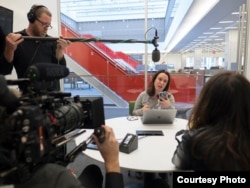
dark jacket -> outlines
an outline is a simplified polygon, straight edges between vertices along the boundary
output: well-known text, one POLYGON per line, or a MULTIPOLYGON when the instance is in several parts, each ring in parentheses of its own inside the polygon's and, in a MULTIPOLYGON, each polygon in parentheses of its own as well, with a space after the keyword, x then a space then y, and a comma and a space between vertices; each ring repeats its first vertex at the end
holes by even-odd
POLYGON ((5 34, 2 29, 0 25, 0 63, 1 61, 1 60, 3 53, 5 45, 5 34))
POLYGON ((182 130, 176 133, 176 139, 178 143, 177 147, 175 151, 172 159, 172 163, 176 166, 176 168, 184 170, 198 170, 195 168, 198 168, 200 170, 206 170, 206 169, 199 160, 194 159, 191 154, 191 146, 192 138, 196 135, 198 131, 193 132, 186 130, 182 130), (178 136, 181 136, 182 134, 181 142, 178 138, 178 136))
MULTIPOLYGON (((88 188, 88 186, 82 186, 79 180, 73 175, 64 167, 54 164, 46 164, 38 170, 30 180, 22 184, 16 185, 15 184, 15 188, 88 188)), ((121 173, 107 173, 106 175, 105 188, 124 188, 123 177, 121 173)))
POLYGON ((230 154, 228 154, 227 149, 223 150, 224 149, 217 151, 219 147, 214 146, 211 150, 207 150, 209 149, 212 143, 208 140, 204 139, 204 135, 211 135, 210 138, 216 138, 216 134, 214 134, 212 128, 202 128, 195 130, 190 131, 186 130, 182 130, 176 133, 176 140, 179 142, 172 158, 172 163, 179 169, 185 170, 204 171, 235 171, 250 170, 241 163, 241 159, 234 156, 230 154), (193 145, 194 141, 198 136, 199 138, 198 142, 196 139, 196 145, 194 148, 193 145), (181 141, 177 138, 182 135, 181 141))
MULTIPOLYGON (((12 73, 13 67, 15 68, 17 75, 18 78, 25 78, 27 69, 30 66, 37 63, 47 63, 58 64, 66 66, 66 62, 65 58, 63 58, 59 61, 57 60, 56 55, 57 42, 55 41, 49 41, 43 40, 39 41, 29 40, 25 40, 20 44, 19 44, 14 54, 14 58, 12 63, 9 63, 3 56, 0 62, 0 74, 7 75, 12 73)), ((59 79, 52 84, 53 89, 50 90, 59 90, 59 79)), ((23 36, 28 36, 25 30, 20 31, 15 33, 19 33, 23 36)), ((48 35, 45 37, 49 37, 48 35)))

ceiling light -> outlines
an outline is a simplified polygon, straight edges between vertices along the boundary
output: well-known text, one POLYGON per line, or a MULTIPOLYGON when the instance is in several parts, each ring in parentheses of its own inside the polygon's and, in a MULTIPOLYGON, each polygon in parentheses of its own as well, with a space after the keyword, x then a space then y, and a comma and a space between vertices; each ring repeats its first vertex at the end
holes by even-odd
POLYGON ((232 12, 233 15, 238 15, 240 13, 238 12, 232 12))
MULTIPOLYGON (((233 12, 232 15, 238 15, 241 13, 238 12, 233 12)), ((247 14, 247 12, 241 12, 242 15, 243 14, 247 14)))
POLYGON ((216 34, 226 34, 226 32, 218 31, 220 32, 216 32, 216 34))
POLYGON ((214 33, 212 32, 204 32, 203 34, 207 35, 212 34, 214 33))
POLYGON ((210 38, 218 38, 220 36, 213 35, 211 36, 208 37, 210 38))
POLYGON ((234 21, 220 21, 219 23, 223 24, 228 23, 234 23, 234 21))
POLYGON ((225 27, 225 29, 238 29, 238 27, 225 27))
POLYGON ((212 27, 214 28, 210 28, 210 30, 218 30, 223 28, 221 27, 212 27))

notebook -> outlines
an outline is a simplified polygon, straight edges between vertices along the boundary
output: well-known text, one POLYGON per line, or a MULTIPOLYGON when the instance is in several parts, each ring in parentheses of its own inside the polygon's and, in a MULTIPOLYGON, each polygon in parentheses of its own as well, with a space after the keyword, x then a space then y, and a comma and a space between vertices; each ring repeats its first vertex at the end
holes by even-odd
POLYGON ((143 112, 143 115, 141 119, 143 124, 172 124, 176 116, 177 110, 178 109, 167 109, 161 110, 155 109, 151 109, 143 112))

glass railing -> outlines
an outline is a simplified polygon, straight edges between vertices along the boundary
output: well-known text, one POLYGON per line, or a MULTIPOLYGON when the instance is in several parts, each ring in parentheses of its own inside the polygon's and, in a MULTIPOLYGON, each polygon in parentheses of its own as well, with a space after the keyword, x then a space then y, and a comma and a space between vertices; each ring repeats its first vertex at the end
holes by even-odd
MULTIPOLYGON (((131 101, 136 99, 140 93, 144 90, 145 78, 144 74, 122 75, 113 75, 108 73, 104 75, 78 75, 71 73, 68 77, 64 78, 64 91, 70 92, 74 95, 87 96, 91 96, 96 95, 105 97, 105 101, 106 105, 116 105, 112 100, 116 97, 127 102, 131 101)), ((205 80, 204 75, 200 74, 174 73, 171 73, 171 78, 170 91, 174 96, 177 103, 181 103, 194 104, 195 101, 202 87, 205 80)), ((149 83, 153 76, 154 72, 150 72, 152 73, 148 73, 147 82, 149 83)))

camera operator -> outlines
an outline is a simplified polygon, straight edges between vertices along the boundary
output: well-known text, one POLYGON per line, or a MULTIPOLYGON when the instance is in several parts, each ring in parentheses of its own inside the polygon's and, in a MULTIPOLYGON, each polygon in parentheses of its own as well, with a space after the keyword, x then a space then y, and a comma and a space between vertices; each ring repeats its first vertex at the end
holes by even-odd
MULTIPOLYGON (((30 180, 22 184, 15 185, 16 188, 30 188, 28 187, 37 188, 84 188, 82 187, 91 188, 102 188, 103 181, 103 177, 100 168, 95 165, 90 165, 86 167, 78 179, 70 172, 65 168, 61 166, 54 164, 45 164, 44 166, 40 167, 36 171, 30 180)), ((120 172, 119 159, 119 147, 112 128, 103 125, 105 132, 105 139, 103 143, 99 142, 97 137, 93 134, 92 136, 97 145, 100 152, 104 160, 106 174, 105 183, 105 188, 124 188, 123 176, 120 172)))

